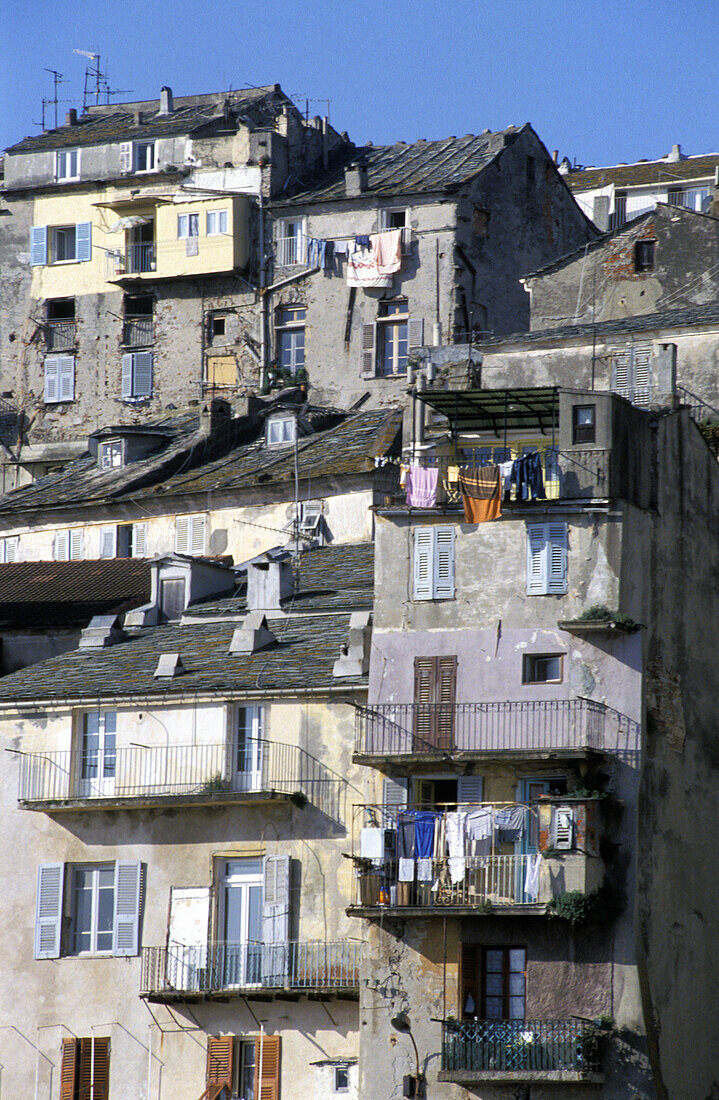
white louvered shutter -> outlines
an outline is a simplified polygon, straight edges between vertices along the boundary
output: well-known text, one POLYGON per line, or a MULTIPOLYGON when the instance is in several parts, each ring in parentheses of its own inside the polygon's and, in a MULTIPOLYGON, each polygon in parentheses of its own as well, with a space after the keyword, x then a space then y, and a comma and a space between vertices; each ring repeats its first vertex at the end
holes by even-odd
POLYGON ((56 531, 54 538, 54 549, 53 547, 54 560, 59 561, 69 560, 70 554, 70 534, 69 530, 63 530, 61 531, 56 531))
POLYGON ((636 346, 632 349, 633 355, 633 401, 639 405, 648 405, 651 400, 651 346, 636 346))
POLYGON ((137 558, 144 558, 147 554, 147 523, 135 523, 132 527, 132 557, 137 558))
POLYGON ((482 802, 483 793, 483 776, 459 776, 457 780, 457 802, 460 804, 474 804, 482 802))
POLYGON ((132 142, 125 142, 120 144, 120 172, 125 174, 132 172, 133 162, 133 149, 132 142))
POLYGON ((45 403, 58 403, 59 397, 60 357, 51 357, 44 360, 44 399, 45 403))
POLYGON ((363 324, 361 330, 361 341, 360 364, 359 375, 363 378, 371 378, 375 376, 376 372, 376 324, 372 321, 371 323, 363 324))
POLYGON ((91 254, 92 226, 91 222, 82 222, 76 224, 76 262, 86 262, 91 260, 91 254))
POLYGON ((562 594, 567 592, 567 523, 547 523, 546 528, 546 550, 547 564, 546 568, 547 582, 547 592, 553 594, 562 594))
POLYGON ((434 528, 434 552, 433 556, 434 572, 433 582, 434 586, 434 598, 441 599, 453 598, 455 594, 454 573, 454 529, 450 527, 434 528))
POLYGON ((527 529, 527 595, 545 594, 547 589, 545 542, 545 524, 528 524, 527 529))
POLYGON ((31 229, 30 254, 30 262, 31 266, 44 266, 47 262, 47 226, 33 226, 31 229))
POLYGON ((115 865, 115 880, 113 926, 113 956, 132 956, 139 954, 139 922, 141 875, 141 863, 137 861, 128 861, 118 860, 115 865))
POLYGON ((632 396, 631 363, 631 355, 630 351, 618 353, 614 357, 612 367, 612 388, 614 392, 630 400, 632 396))
POLYGON ((70 560, 82 560, 84 556, 84 528, 75 528, 70 530, 69 534, 70 538, 70 560))
POLYGON ((289 955, 288 943, 290 930, 290 857, 285 855, 264 856, 263 864, 262 964, 263 977, 275 984, 283 984, 288 971, 289 955))
POLYGON ((62 862, 39 865, 36 907, 34 958, 39 959, 58 958, 60 954, 61 938, 64 868, 62 862))
POLYGON ((116 526, 101 527, 100 538, 100 558, 115 558, 117 550, 117 530, 116 526))
POLYGON ((205 550, 206 516, 202 514, 197 514, 191 517, 191 525, 190 548, 189 553, 194 556, 204 556, 205 550))
POLYGON ((153 354, 150 352, 139 352, 134 354, 134 373, 133 396, 139 397, 152 395, 152 380, 153 354))
POLYGON ((59 364, 59 376, 58 401, 74 401, 75 370, 75 361, 74 356, 60 356, 58 360, 59 364))
POLYGON ((4 540, 4 561, 7 563, 14 563, 18 561, 19 536, 13 538, 8 538, 4 540))
POLYGON ((408 322, 408 348, 410 349, 423 346, 424 338, 424 318, 410 318, 408 322))
POLYGON ((189 554, 190 538, 190 517, 186 515, 176 517, 176 527, 175 552, 182 554, 189 554))
POLYGON ((383 808, 387 816, 393 816, 399 810, 406 808, 408 801, 408 779, 395 779, 385 778, 383 781, 383 808))
POLYGON ((555 847, 559 850, 570 850, 573 846, 573 833, 574 817, 572 808, 565 806, 557 806, 554 810, 554 817, 553 842, 555 847))
POLYGON ((415 528, 414 537, 414 600, 432 599, 433 565, 433 553, 434 541, 432 529, 427 527, 415 528))
POLYGON ((134 355, 131 353, 124 353, 122 359, 121 397, 126 398, 133 396, 133 375, 134 355))

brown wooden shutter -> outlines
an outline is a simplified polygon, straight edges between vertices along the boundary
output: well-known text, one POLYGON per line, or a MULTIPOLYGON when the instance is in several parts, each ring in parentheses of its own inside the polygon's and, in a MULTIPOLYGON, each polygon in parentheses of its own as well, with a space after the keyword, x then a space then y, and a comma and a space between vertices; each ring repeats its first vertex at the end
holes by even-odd
POLYGON ((480 996, 480 960, 481 950, 480 945, 462 942, 460 952, 459 983, 459 995, 458 1018, 467 1018, 481 1015, 480 996), (474 1003, 473 1011, 466 1011, 470 996, 474 1003))
POLYGON ((74 1039, 62 1039, 62 1058, 60 1080, 60 1100, 75 1100, 77 1079, 78 1061, 78 1041, 74 1039))
POLYGON ((451 750, 454 746, 454 729, 457 656, 415 657, 414 712, 414 733, 417 743, 417 752, 432 748, 451 750))
POLYGON ((79 1072, 79 1087, 77 1093, 77 1100, 108 1100, 109 1094, 109 1067, 110 1037, 99 1037, 94 1039, 94 1056, 93 1054, 93 1038, 83 1038, 79 1040, 80 1059, 79 1072))
POLYGON ((436 687, 436 744, 438 748, 447 751, 453 750, 454 742, 456 684, 457 656, 446 656, 437 658, 436 687))
POLYGON ((232 1085, 233 1065, 234 1035, 217 1037, 208 1036, 208 1049, 206 1082, 207 1086, 218 1084, 225 1084, 231 1089, 232 1085))
POLYGON ((256 1100, 279 1100, 280 1090, 280 1036, 265 1036, 262 1040, 258 1038, 256 1042, 255 1061, 255 1094, 256 1100), (262 1063, 262 1075, 260 1080, 260 1063, 262 1063))
POLYGON ((414 714, 413 731, 415 743, 415 750, 419 752, 426 751, 433 745, 433 735, 434 727, 433 714, 436 691, 436 659, 432 657, 415 657, 414 666, 414 714))

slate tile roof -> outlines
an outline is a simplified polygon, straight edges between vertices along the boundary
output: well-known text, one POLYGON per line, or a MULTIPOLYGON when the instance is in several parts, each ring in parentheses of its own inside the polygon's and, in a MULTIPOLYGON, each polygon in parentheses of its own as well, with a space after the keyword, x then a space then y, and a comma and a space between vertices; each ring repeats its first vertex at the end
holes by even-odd
POLYGON ((175 98, 173 112, 168 115, 159 115, 159 101, 138 103, 116 104, 105 109, 95 108, 79 116, 76 125, 64 125, 49 131, 26 137, 6 150, 8 154, 28 153, 65 147, 78 147, 129 140, 138 140, 194 133, 218 120, 224 121, 223 104, 225 98, 230 98, 233 115, 241 116, 256 125, 268 125, 291 101, 275 86, 268 86, 239 92, 175 98), (142 121, 138 125, 135 115, 137 108, 148 108, 141 112, 142 121))
POLYGON ((659 160, 587 169, 567 174, 564 178, 570 191, 579 192, 612 184, 618 187, 627 187, 657 184, 678 184, 713 176, 715 167, 719 165, 719 152, 685 159, 678 161, 670 161, 664 158, 659 160))
POLYGON ((388 196, 443 191, 455 189, 488 166, 508 143, 522 131, 514 127, 503 131, 449 138, 438 141, 418 141, 410 144, 399 142, 389 146, 368 146, 343 151, 329 172, 311 186, 300 184, 283 199, 274 201, 276 206, 333 201, 346 198, 344 175, 344 167, 353 163, 366 165, 368 174, 367 190, 362 195, 388 196))
POLYGON ((22 562, 0 564, 0 629, 69 629, 87 625, 93 615, 117 613, 146 603, 150 597, 150 565, 148 561, 137 559, 110 559, 104 560, 22 562))
MULTIPOLYGON (((262 424, 255 425, 250 433, 251 441, 232 444, 232 438, 217 443, 197 441, 196 418, 178 429, 176 439, 158 453, 116 469, 101 470, 92 456, 86 455, 70 463, 62 469, 0 498, 0 515, 39 509, 89 505, 152 497, 171 496, 207 491, 237 490, 292 481, 294 477, 294 447, 267 447, 262 436, 262 424)), ((390 449, 400 429, 401 412, 394 409, 371 410, 348 414, 332 410, 299 410, 311 432, 298 442, 299 476, 303 478, 366 472, 373 468, 375 455, 384 454, 390 449)))

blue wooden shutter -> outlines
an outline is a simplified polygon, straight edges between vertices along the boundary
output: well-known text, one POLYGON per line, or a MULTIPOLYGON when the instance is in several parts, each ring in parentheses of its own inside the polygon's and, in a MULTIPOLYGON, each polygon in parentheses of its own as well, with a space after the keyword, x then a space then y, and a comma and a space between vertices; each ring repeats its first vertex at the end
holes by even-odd
POLYGON ((41 864, 38 869, 38 882, 37 889, 34 957, 39 960, 60 957, 63 896, 64 863, 41 864))
POLYGON ((427 527, 415 528, 414 537, 414 600, 432 599, 433 569, 433 555, 434 541, 432 529, 427 527))
POLYGON ((455 594, 454 573, 454 529, 450 527, 440 527, 434 529, 433 580, 434 598, 439 599, 453 598, 455 594))
POLYGON ((547 589, 545 541, 545 524, 527 524, 527 551, 526 582, 528 595, 546 594, 547 589))
POLYGON ((84 222, 76 224, 76 262, 85 262, 91 260, 91 249, 92 227, 91 222, 84 222))
POLYGON ((132 396, 140 397, 152 395, 152 378, 153 356, 152 352, 139 352, 134 354, 134 383, 132 396))
POLYGON ((121 391, 121 396, 125 398, 133 396, 133 367, 134 357, 132 353, 125 353, 122 357, 122 368, 121 391))
POLYGON ((114 911, 113 918, 113 956, 130 956, 139 954, 139 924, 141 873, 141 862, 118 860, 115 865, 114 911))
POLYGON ((567 592, 567 523, 546 523, 546 553, 547 561, 546 568, 547 584, 546 591, 553 594, 562 594, 567 592))
POLYGON ((47 226, 33 226, 31 229, 30 260, 31 266, 41 266, 47 264, 47 226))
POLYGON ((75 364, 74 356, 61 356, 58 358, 59 368, 58 401, 70 401, 74 400, 75 364))
POLYGON ((55 356, 45 359, 44 366, 44 399, 45 403, 57 403, 59 399, 60 363, 60 357, 55 356))

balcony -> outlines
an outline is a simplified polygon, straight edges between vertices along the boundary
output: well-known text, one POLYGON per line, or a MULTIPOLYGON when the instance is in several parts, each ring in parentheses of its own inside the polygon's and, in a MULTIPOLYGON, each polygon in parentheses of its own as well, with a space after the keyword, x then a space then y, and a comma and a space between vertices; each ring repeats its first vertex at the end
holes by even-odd
POLYGON ((601 823, 598 799, 548 798, 532 804, 506 802, 466 804, 450 808, 402 807, 363 805, 355 807, 352 837, 352 858, 355 865, 355 890, 349 913, 364 916, 391 915, 427 917, 452 912, 469 915, 481 913, 545 914, 550 903, 570 890, 589 895, 602 884, 604 871, 599 849, 601 823), (517 854, 516 846, 529 848, 528 854, 517 854), (410 858, 401 858, 408 849, 414 853, 410 858))
POLYGON ((278 267, 307 265, 307 237, 303 234, 293 236, 277 238, 275 242, 275 262, 278 267))
POLYGON ((253 941, 241 943, 221 943, 193 946, 147 947, 142 949, 141 996, 151 1002, 184 1002, 246 996, 268 999, 278 995, 354 999, 358 998, 362 943, 349 941, 333 942, 290 942, 275 944, 253 941))
POLYGON ((303 806, 307 801, 330 816, 336 817, 340 781, 311 755, 296 746, 253 738, 240 746, 224 742, 190 745, 133 745, 110 750, 106 741, 104 752, 94 749, 21 754, 18 802, 25 808, 50 811, 235 803, 292 800, 303 806))
POLYGON ((122 346, 132 348, 145 347, 153 344, 154 338, 154 331, 153 318, 145 315, 136 317, 128 316, 124 318, 121 342, 122 346))
POLYGON ((443 1021, 440 1081, 461 1084, 471 1088, 475 1084, 510 1084, 551 1083, 600 1084, 603 1079, 600 1070, 600 1033, 590 1022, 577 1019, 561 1020, 475 1020, 471 1022, 443 1021))
MULTIPOLYGON (((607 449, 574 449, 562 450, 549 447, 539 452, 545 496, 538 501, 533 499, 522 499, 515 486, 503 486, 503 507, 511 504, 532 507, 546 501, 607 499, 611 494, 611 451, 607 449)), ((419 459, 419 466, 438 468, 436 507, 445 509, 462 508, 462 496, 459 472, 475 477, 477 471, 490 463, 460 456, 424 456, 419 459)), ((400 483, 401 472, 399 465, 389 465, 376 469, 374 489, 379 507, 397 505, 411 507, 407 491, 400 483)))
POLYGON ((144 242, 135 244, 107 253, 107 278, 111 280, 123 278, 129 275, 138 275, 156 272, 156 246, 154 242, 144 242))
POLYGON ((468 760, 509 753, 534 759, 559 755, 570 757, 605 751, 606 706, 585 698, 567 700, 515 701, 452 704, 386 704, 356 708, 356 762, 375 764, 392 761, 407 763, 446 757, 468 760))
POLYGON ((44 323, 45 345, 46 351, 51 352, 74 351, 76 340, 76 322, 72 320, 50 320, 44 323))

